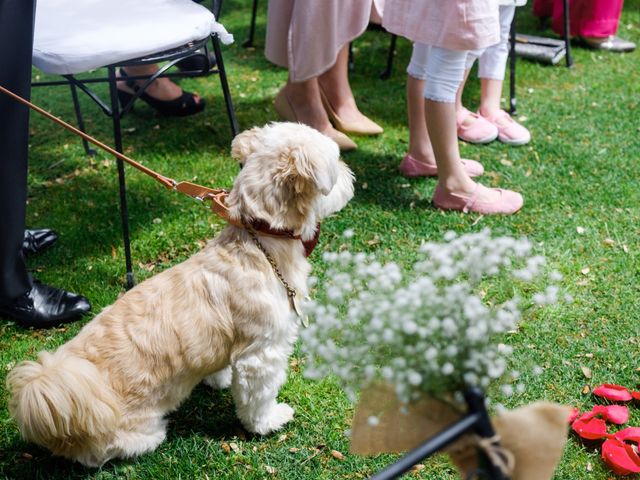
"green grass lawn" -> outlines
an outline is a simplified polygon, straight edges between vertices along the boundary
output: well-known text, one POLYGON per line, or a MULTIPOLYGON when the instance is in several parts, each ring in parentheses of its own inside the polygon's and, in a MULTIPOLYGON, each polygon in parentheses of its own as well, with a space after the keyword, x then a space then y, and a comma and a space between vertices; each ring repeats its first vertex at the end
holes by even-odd
MULTIPOLYGON (((487 146, 460 145, 463 156, 481 161, 487 170, 483 183, 518 190, 526 197, 523 211, 511 217, 486 217, 436 211, 429 206, 435 180, 407 180, 397 174, 397 165, 407 149, 404 72, 412 49, 409 41, 399 40, 392 78, 385 81, 377 78, 386 61, 388 35, 369 31, 354 43, 354 69, 350 78, 360 109, 386 128, 381 137, 356 139, 360 149, 343 157, 357 175, 356 196, 342 212, 324 223, 320 246, 311 258, 316 274, 323 275, 322 251, 346 249, 376 253, 381 258, 407 265, 423 239, 440 240, 446 231, 469 232, 488 227, 500 234, 529 237, 553 268, 563 273, 565 289, 576 299, 573 303, 542 309, 524 319, 519 331, 505 340, 515 348, 514 367, 523 373, 528 389, 505 402, 510 408, 542 398, 589 409, 594 399, 582 389, 609 381, 637 389, 640 379, 640 193, 640 52, 621 55, 574 48, 575 66, 571 69, 518 61, 518 114, 534 138, 528 146, 511 147, 495 142, 487 146), (535 363, 545 369, 540 377, 527 374, 535 363), (347 241, 340 234, 349 227, 356 235, 347 241), (593 378, 586 378, 581 367, 590 369, 593 378)), ((0 322, 0 479, 214 479, 352 479, 368 477, 396 458, 388 455, 365 459, 350 454, 346 431, 354 409, 332 380, 316 383, 303 378, 304 360, 297 349, 292 359, 289 378, 279 397, 296 408, 296 418, 282 432, 263 438, 246 433, 235 416, 230 394, 199 387, 171 418, 167 440, 154 452, 134 460, 110 462, 101 469, 85 469, 20 440, 17 428, 7 413, 6 373, 18 360, 33 358, 40 349, 54 349, 75 334, 90 318, 49 331, 24 330, 7 321, 0 322), (344 453, 344 460, 331 455, 332 449, 344 453)), ((29 226, 54 228, 62 235, 56 247, 28 262, 36 278, 87 295, 93 304, 93 314, 112 303, 123 290, 124 274, 115 161, 103 152, 88 160, 78 139, 56 125, 34 114, 31 123, 29 226)), ((159 118, 142 102, 124 121, 126 153, 170 177, 216 187, 230 187, 239 169, 229 155, 230 132, 217 76, 182 81, 183 88, 199 92, 209 102, 204 114, 182 119, 159 118)), ((190 256, 223 227, 219 220, 190 198, 168 192, 149 178, 128 167, 129 204, 135 275, 139 281, 190 256)), ((261 1, 255 49, 243 49, 240 44, 247 36, 251 1, 225 1, 222 18, 237 42, 223 50, 241 130, 277 119, 271 102, 288 74, 264 60, 265 4, 261 1)), ((610 478, 596 451, 570 439, 555 478, 565 480, 610 478)), ((74 117, 67 87, 34 88, 33 101, 70 122, 74 117)), ((86 98, 82 99, 89 133, 111 145, 111 122, 86 98)), ((640 43, 640 0, 626 0, 619 35, 640 43)), ((429 458, 415 478, 452 479, 456 476, 444 457, 429 458)), ((468 108, 477 107, 480 86, 473 73, 464 97, 468 108)), ((536 33, 537 23, 527 6, 520 11, 520 32, 536 33)), ((629 425, 640 425, 640 409, 632 407, 629 425)))

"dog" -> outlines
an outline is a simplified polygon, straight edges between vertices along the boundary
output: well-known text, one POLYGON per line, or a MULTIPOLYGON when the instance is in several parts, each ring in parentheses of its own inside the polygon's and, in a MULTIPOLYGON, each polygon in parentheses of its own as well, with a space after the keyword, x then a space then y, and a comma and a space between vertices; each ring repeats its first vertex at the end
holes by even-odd
POLYGON ((25 439, 49 449, 55 454, 95 468, 111 459, 132 457, 154 450, 166 437, 167 414, 176 409, 202 379, 215 388, 230 387, 239 419, 248 431, 264 435, 279 429, 293 418, 294 409, 277 401, 278 391, 286 380, 288 363, 299 325, 294 310, 296 299, 307 294, 307 279, 311 269, 303 245, 312 241, 322 219, 344 207, 353 195, 353 174, 340 158, 338 146, 324 134, 302 124, 282 122, 251 129, 234 137, 231 154, 242 167, 225 201, 231 222, 199 253, 134 287, 83 327, 77 336, 53 352, 40 352, 36 361, 23 361, 8 374, 9 409, 25 439))

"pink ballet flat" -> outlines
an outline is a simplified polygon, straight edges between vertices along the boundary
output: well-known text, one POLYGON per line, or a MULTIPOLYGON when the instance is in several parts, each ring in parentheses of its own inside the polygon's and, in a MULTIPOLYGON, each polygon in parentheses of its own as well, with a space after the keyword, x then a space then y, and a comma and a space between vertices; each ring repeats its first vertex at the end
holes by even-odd
POLYGON ((499 136, 498 128, 492 123, 483 117, 463 107, 457 112, 456 116, 457 132, 458 138, 467 142, 475 144, 485 144, 493 141, 499 136), (472 123, 468 123, 469 118, 473 119, 472 123))
MULTIPOLYGON (((418 161, 409 154, 406 154, 401 162, 399 166, 399 170, 402 175, 409 178, 422 177, 435 177, 438 173, 437 166, 418 161)), ((466 172, 471 177, 481 176, 484 172, 484 167, 477 161, 465 159, 460 159, 466 172)))
POLYGON ((531 139, 530 131, 514 120, 507 112, 500 110, 494 117, 484 117, 480 112, 479 116, 494 125, 498 130, 498 140, 503 143, 510 145, 517 146, 527 144, 531 139))
POLYGON ((472 194, 468 196, 447 192, 438 184, 434 192, 432 199, 432 203, 434 207, 445 210, 454 210, 461 211, 465 213, 473 212, 487 215, 498 214, 512 214, 520 210, 524 202, 523 197, 518 193, 513 191, 497 188, 492 190, 498 191, 500 195, 498 199, 492 202, 480 201, 478 199, 480 193, 488 188, 480 184, 476 184, 476 188, 472 194))

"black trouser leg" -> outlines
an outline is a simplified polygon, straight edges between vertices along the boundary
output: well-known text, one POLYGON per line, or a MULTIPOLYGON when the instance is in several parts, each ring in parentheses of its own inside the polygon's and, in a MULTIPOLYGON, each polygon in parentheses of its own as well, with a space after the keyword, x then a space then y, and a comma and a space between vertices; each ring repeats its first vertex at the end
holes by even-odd
MULTIPOLYGON (((21 251, 24 236, 27 192, 27 162, 29 130, 29 109, 0 92, 0 301, 16 298, 31 288, 31 281, 21 251)), ((27 99, 30 97, 32 52, 35 0, 0 0, 0 85, 27 99)))

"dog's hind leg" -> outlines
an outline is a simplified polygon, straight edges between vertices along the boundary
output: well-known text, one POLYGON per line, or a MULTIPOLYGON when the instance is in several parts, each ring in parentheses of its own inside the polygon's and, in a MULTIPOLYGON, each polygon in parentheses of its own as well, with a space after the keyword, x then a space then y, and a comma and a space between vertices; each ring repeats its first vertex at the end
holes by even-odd
POLYGON ((160 417, 154 417, 143 423, 137 425, 131 429, 121 429, 116 433, 116 437, 110 447, 112 450, 111 458, 120 457, 134 457, 155 450, 164 440, 166 436, 166 432, 167 420, 160 417))
POLYGON ((282 350, 272 348, 267 351, 262 351, 245 354, 233 362, 233 378, 231 388, 235 403, 238 417, 246 428, 252 432, 264 435, 279 429, 285 424, 293 419, 294 410, 284 403, 278 403, 276 399, 279 389, 286 380, 287 357, 282 350))
POLYGON ((227 367, 212 374, 208 376, 204 379, 204 383, 214 389, 225 389, 231 387, 232 377, 232 370, 231 366, 227 366, 227 367))

